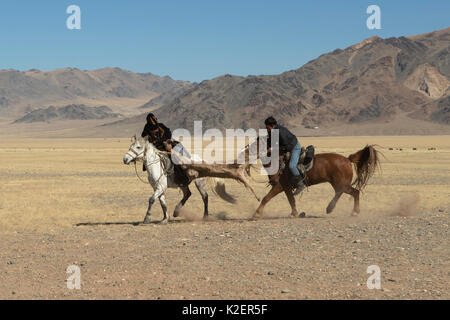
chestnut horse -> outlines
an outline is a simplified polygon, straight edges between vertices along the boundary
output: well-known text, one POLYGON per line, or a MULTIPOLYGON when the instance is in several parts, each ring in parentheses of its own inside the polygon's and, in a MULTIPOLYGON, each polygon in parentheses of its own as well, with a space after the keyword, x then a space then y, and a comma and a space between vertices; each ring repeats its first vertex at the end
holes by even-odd
MULTIPOLYGON (((330 183, 334 189, 335 195, 328 205, 326 209, 327 214, 331 213, 335 207, 337 202, 343 193, 351 195, 354 199, 354 206, 352 211, 352 215, 360 214, 359 196, 361 192, 375 172, 376 168, 380 165, 379 153, 373 145, 368 145, 359 151, 347 157, 334 153, 324 153, 315 155, 312 168, 307 172, 304 182, 306 186, 310 186, 326 182, 330 183), (356 173, 356 179, 352 183, 354 166, 356 173)), ((262 216, 265 205, 273 198, 280 193, 284 191, 291 207, 291 217, 299 217, 291 184, 291 173, 287 166, 285 170, 280 170, 274 175, 269 175, 269 181, 272 187, 268 194, 262 200, 253 217, 258 219, 262 216)), ((248 145, 244 150, 247 156, 250 149, 248 145)), ((258 150, 259 145, 258 140, 256 140, 257 148, 258 150)), ((283 161, 280 155, 280 163, 283 161)), ((250 171, 248 166, 248 172, 250 171)))

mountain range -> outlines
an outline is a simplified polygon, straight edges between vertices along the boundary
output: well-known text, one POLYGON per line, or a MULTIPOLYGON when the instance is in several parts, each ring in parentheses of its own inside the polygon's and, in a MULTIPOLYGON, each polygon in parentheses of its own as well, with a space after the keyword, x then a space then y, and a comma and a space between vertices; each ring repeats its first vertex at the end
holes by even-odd
POLYGON ((61 107, 57 107, 51 106, 47 108, 37 109, 30 112, 13 122, 16 123, 25 123, 46 122, 58 120, 85 120, 108 119, 121 117, 121 114, 115 113, 107 106, 89 107, 82 105, 76 105, 74 104, 61 107))
POLYGON ((23 115, 36 109, 45 108, 51 105, 60 107, 73 104, 84 104, 89 107, 98 106, 103 104, 113 108, 118 107, 125 107, 120 110, 127 114, 133 114, 137 112, 129 105, 137 107, 150 99, 185 86, 190 83, 183 81, 176 81, 167 76, 161 77, 148 73, 135 73, 117 68, 107 68, 87 71, 74 68, 67 68, 50 71, 30 70, 21 72, 17 70, 0 70, 0 118, 11 118, 23 115))
POLYGON ((241 77, 226 75, 210 80, 201 82, 158 110, 160 118, 167 119, 168 124, 175 127, 191 128, 193 120, 202 119, 205 127, 228 128, 242 128, 259 127, 267 116, 274 115, 279 121, 296 128, 312 127, 343 126, 354 124, 362 125, 372 122, 389 122, 400 116, 413 119, 435 122, 450 125, 450 28, 442 30, 417 36, 382 39, 378 37, 372 37, 345 49, 337 49, 321 56, 298 69, 286 72, 279 75, 241 77))
MULTIPOLYGON (((131 133, 139 131, 145 122, 145 115, 150 111, 155 112, 160 120, 171 127, 192 129, 193 120, 203 120, 203 128, 260 128, 266 117, 272 115, 299 134, 425 134, 450 133, 450 28, 419 35, 384 39, 375 36, 344 49, 338 49, 322 55, 299 68, 276 75, 242 76, 225 75, 198 83, 174 80, 149 74, 140 74, 116 68, 85 71, 70 68, 51 71, 30 70, 25 72, 10 70, 0 71, 0 117, 17 120, 36 110, 44 110, 51 105, 62 107, 75 104, 89 107, 108 106, 112 114, 119 113, 125 117, 117 121, 113 119, 94 124, 92 131, 83 129, 83 134, 114 136, 127 136, 131 133)), ((57 120, 66 118, 60 115, 57 120)))

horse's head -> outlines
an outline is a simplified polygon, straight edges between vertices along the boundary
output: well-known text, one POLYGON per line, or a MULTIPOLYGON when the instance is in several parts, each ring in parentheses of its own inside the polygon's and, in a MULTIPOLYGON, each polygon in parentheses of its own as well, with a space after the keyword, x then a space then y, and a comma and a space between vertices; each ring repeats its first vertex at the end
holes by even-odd
POLYGON ((143 159, 144 155, 144 151, 145 149, 143 143, 141 143, 138 139, 137 140, 136 135, 132 137, 132 143, 127 153, 124 155, 123 160, 124 164, 129 165, 129 164, 138 160, 143 159))

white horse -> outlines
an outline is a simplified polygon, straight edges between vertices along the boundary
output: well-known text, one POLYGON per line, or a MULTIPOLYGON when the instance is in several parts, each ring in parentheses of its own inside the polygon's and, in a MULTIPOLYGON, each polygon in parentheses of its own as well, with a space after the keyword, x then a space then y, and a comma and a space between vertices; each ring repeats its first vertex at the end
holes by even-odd
MULTIPOLYGON (((139 141, 135 135, 132 139, 132 143, 128 151, 123 158, 123 162, 127 165, 138 160, 143 160, 144 164, 147 169, 149 183, 154 188, 154 193, 149 199, 149 204, 143 224, 150 223, 151 208, 158 198, 163 211, 164 217, 160 223, 165 224, 171 219, 167 213, 167 207, 165 199, 165 193, 168 188, 180 188, 183 193, 183 198, 177 205, 172 216, 177 217, 179 212, 191 195, 190 186, 179 186, 174 182, 173 165, 167 155, 156 149, 149 141, 139 141)), ((204 220, 208 215, 208 194, 206 190, 207 178, 197 178, 194 182, 202 197, 204 204, 204 220)), ((224 200, 231 203, 236 203, 234 197, 228 194, 225 189, 224 180, 214 178, 215 184, 215 192, 224 200)), ((201 160, 198 156, 194 155, 191 157, 195 160, 201 160)))

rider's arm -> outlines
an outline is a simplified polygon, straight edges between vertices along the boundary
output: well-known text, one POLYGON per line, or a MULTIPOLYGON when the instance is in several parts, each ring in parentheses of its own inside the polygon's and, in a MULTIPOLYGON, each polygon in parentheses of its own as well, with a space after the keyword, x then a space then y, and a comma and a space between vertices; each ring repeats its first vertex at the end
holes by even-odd
POLYGON ((167 140, 163 142, 163 143, 165 147, 166 151, 163 150, 162 152, 163 152, 170 155, 172 150, 172 146, 170 142, 170 140, 167 140))
POLYGON ((172 133, 170 129, 162 123, 159 123, 159 125, 163 128, 164 132, 164 138, 165 140, 170 139, 172 139, 172 133))

